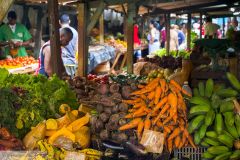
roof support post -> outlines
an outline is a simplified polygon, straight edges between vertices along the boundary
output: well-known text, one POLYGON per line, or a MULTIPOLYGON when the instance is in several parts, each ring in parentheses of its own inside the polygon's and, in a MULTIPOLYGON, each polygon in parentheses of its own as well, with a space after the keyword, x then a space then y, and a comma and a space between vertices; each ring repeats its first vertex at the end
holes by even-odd
POLYGON ((90 21, 87 27, 87 35, 89 35, 91 31, 99 20, 99 19, 103 12, 105 7, 105 3, 102 1, 101 1, 97 9, 94 14, 90 19, 90 21))
POLYGON ((203 25, 203 21, 202 16, 203 18, 202 12, 200 12, 200 39, 202 39, 202 33, 203 25))
POLYGON ((53 73, 57 73, 55 74, 59 77, 62 77, 62 71, 64 71, 64 68, 61 56, 60 40, 59 29, 60 28, 59 23, 58 0, 48 0, 48 11, 50 23, 49 22, 50 30, 50 34, 51 52, 51 61, 53 69, 53 73))
POLYGON ((128 11, 127 24, 127 45, 128 43, 127 48, 127 72, 131 74, 132 72, 133 74, 133 63, 134 47, 134 43, 133 36, 134 28, 133 30, 134 24, 134 19, 136 16, 136 9, 137 11, 136 4, 134 2, 130 2, 129 4, 128 2, 128 8, 127 13, 128 11))
POLYGON ((88 13, 88 8, 87 3, 81 3, 79 4, 78 5, 78 75, 81 76, 86 76, 88 72, 88 38, 87 31, 88 13))
POLYGON ((166 39, 166 43, 165 48, 166 46, 166 52, 168 56, 170 52, 170 13, 168 13, 164 15, 165 19, 165 25, 166 39))
POLYGON ((9 9, 15 0, 9 0, 5 1, 4 0, 0 1, 0 21, 1 23, 3 19, 7 13, 9 9))
POLYGON ((188 13, 188 17, 187 28, 187 49, 190 50, 191 48, 191 15, 192 14, 188 13))
POLYGON ((39 54, 39 51, 41 47, 42 33, 42 23, 43 11, 41 7, 38 8, 37 19, 36 30, 36 34, 34 38, 35 45, 34 48, 34 57, 37 58, 38 58, 39 54))
POLYGON ((100 44, 103 44, 104 42, 104 14, 102 14, 99 21, 99 25, 100 35, 100 44))

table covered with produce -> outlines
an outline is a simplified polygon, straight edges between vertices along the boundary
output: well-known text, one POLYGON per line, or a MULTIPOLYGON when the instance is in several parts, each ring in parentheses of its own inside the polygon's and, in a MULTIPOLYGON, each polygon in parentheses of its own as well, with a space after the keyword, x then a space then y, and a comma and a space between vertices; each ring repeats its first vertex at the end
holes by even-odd
POLYGON ((129 159, 133 160, 150 159, 179 159, 184 158, 193 159, 198 156, 199 158, 219 160, 230 159, 240 160, 239 140, 240 134, 240 107, 239 103, 240 81, 231 73, 226 73, 224 83, 217 83, 212 78, 198 83, 197 88, 190 89, 186 82, 188 78, 190 63, 187 59, 164 55, 160 57, 146 58, 144 63, 149 67, 147 71, 141 70, 139 75, 133 74, 105 75, 100 76, 92 75, 85 77, 66 77, 62 80, 55 76, 48 79, 42 75, 12 74, 5 69, 0 69, 0 136, 0 145, 1 155, 5 151, 14 151, 21 154, 15 155, 19 158, 32 156, 36 159, 52 159, 61 160, 75 158, 86 160, 91 159, 129 159))

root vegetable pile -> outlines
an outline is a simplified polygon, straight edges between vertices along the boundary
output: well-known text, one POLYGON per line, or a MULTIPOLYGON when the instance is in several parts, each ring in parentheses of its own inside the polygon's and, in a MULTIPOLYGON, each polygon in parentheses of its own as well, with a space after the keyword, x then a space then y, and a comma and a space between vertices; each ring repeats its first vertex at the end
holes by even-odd
POLYGON ((119 131, 125 131, 133 129, 137 130, 138 139, 140 140, 144 129, 146 129, 163 132, 165 140, 165 145, 170 153, 174 148, 181 148, 190 144, 195 148, 196 147, 187 129, 188 125, 186 111, 187 113, 187 108, 184 100, 183 95, 189 96, 187 92, 181 88, 182 87, 172 80, 168 83, 165 79, 156 78, 150 82, 145 86, 139 85, 139 90, 131 93, 131 99, 127 100, 123 100, 123 102, 131 106, 125 118, 128 122, 127 124, 123 125, 119 128, 119 131))

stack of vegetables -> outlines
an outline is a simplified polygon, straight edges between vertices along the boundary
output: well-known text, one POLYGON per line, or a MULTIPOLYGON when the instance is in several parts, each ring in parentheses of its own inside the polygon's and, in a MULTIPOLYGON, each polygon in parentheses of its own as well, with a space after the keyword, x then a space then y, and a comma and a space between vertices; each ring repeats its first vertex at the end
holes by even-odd
POLYGON ((72 110, 67 104, 63 104, 59 107, 60 113, 65 114, 61 118, 55 119, 49 119, 45 121, 41 122, 28 133, 23 139, 23 143, 27 150, 39 149, 41 151, 48 153, 48 159, 64 159, 65 156, 67 156, 68 151, 83 153, 89 158, 96 159, 100 159, 101 154, 97 151, 88 148, 90 144, 90 128, 86 126, 90 120, 90 116, 88 113, 80 117, 80 112, 77 110, 72 110))
POLYGON ((27 75, 23 74, 15 75, 9 74, 7 70, 3 69, 0 69, 0 108, 0 122, 1 126, 8 128, 12 134, 14 134, 17 138, 21 138, 30 130, 32 126, 36 126, 40 122, 44 120, 44 119, 53 118, 58 114, 59 106, 64 103, 68 104, 76 109, 79 105, 76 100, 76 96, 74 92, 70 89, 68 84, 55 76, 49 79, 44 76, 38 75, 40 76, 27 75))
POLYGON ((164 133, 165 145, 170 153, 174 148, 181 148, 188 145, 189 143, 194 147, 196 147, 193 141, 191 136, 187 130, 188 125, 187 118, 187 108, 183 96, 184 95, 190 96, 185 90, 183 90, 179 84, 172 80, 168 82, 164 79, 156 78, 150 82, 146 85, 138 85, 139 90, 131 93, 131 99, 122 101, 130 106, 129 113, 124 117, 128 122, 127 124, 123 125, 118 129, 121 131, 127 131, 133 129, 137 129, 138 140, 140 140, 144 130, 152 130, 162 132, 164 133))
POLYGON ((27 56, 25 57, 19 57, 11 59, 0 60, 0 68, 5 68, 10 69, 22 67, 28 65, 35 64, 33 63, 37 63, 39 62, 32 57, 27 57, 27 56))
POLYGON ((200 146, 208 147, 207 151, 202 156, 207 159, 221 160, 236 159, 240 159, 240 146, 239 148, 240 126, 239 105, 236 98, 239 94, 240 88, 240 84, 236 77, 230 73, 227 73, 227 77, 236 90, 230 88, 226 88, 221 85, 216 85, 212 79, 207 80, 206 85, 202 82, 199 83, 198 88, 194 88, 194 97, 190 101, 192 105, 190 109, 189 118, 191 119, 188 130, 189 132, 194 134, 194 138, 195 144, 202 145, 200 146))

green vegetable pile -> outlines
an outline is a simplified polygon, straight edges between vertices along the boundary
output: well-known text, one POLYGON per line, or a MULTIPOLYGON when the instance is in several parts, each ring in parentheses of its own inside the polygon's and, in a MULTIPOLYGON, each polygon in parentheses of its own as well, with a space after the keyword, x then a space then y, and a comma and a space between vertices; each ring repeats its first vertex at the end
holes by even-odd
POLYGON ((181 58, 185 59, 189 59, 191 52, 184 50, 174 51, 170 51, 170 52, 168 55, 165 48, 162 49, 160 49, 156 51, 155 52, 154 54, 159 57, 170 56, 171 56, 175 58, 181 57, 181 58))
POLYGON ((190 101, 192 105, 189 112, 189 125, 188 129, 189 133, 193 133, 194 140, 197 145, 199 145, 209 148, 202 155, 204 159, 225 160, 229 159, 234 160, 240 159, 240 149, 239 145, 240 133, 240 124, 239 105, 237 99, 239 95, 240 87, 240 83, 234 75, 230 73, 227 73, 227 77, 229 81, 235 89, 231 88, 226 88, 223 86, 218 87, 212 79, 208 79, 205 85, 202 81, 198 84, 198 88, 194 88, 194 95, 190 101))
POLYGON ((77 109, 78 105, 75 94, 69 87, 67 83, 54 76, 50 79, 48 79, 44 76, 37 76, 22 74, 16 75, 8 74, 5 69, 0 69, 0 76, 1 74, 0 83, 0 102, 1 100, 0 109, 0 123, 3 127, 7 127, 10 131, 18 137, 21 138, 34 126, 45 119, 51 118, 55 118, 58 114, 59 110, 59 106, 64 103, 70 105, 73 109, 77 109))

